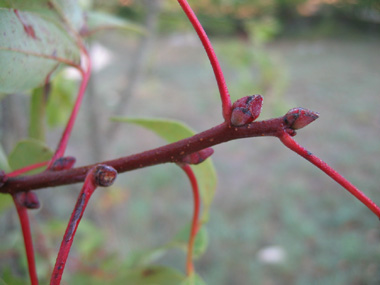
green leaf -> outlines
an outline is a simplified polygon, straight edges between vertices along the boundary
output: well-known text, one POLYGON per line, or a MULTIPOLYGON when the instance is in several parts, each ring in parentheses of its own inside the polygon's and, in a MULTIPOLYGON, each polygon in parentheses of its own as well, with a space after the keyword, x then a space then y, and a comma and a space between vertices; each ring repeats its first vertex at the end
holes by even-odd
POLYGON ((187 277, 180 285, 206 285, 206 283, 204 281, 198 274, 194 273, 187 277))
POLYGON ((13 200, 10 194, 7 195, 3 194, 5 195, 0 195, 0 214, 5 210, 9 208, 13 205, 13 200))
POLYGON ((47 123, 49 127, 54 127, 65 124, 69 117, 74 104, 75 97, 75 93, 77 89, 77 84, 75 81, 68 79, 61 73, 56 76, 52 82, 50 95, 48 99, 46 110, 47 123))
POLYGON ((181 283, 185 278, 185 276, 179 272, 173 269, 167 267, 157 266, 148 266, 150 267, 140 268, 128 271, 120 277, 120 282, 114 284, 125 284, 146 285, 177 285, 181 283))
MULTIPOLYGON (((116 117, 111 119, 114 121, 131 123, 139 125, 153 131, 154 132, 170 143, 193 136, 195 132, 185 125, 177 121, 173 120, 159 119, 137 118, 116 117)), ((203 205, 202 222, 208 222, 209 209, 214 196, 217 182, 216 172, 211 159, 207 159, 207 160, 198 165, 193 165, 191 166, 196 176, 198 182, 203 205)))
POLYGON ((140 33, 145 33, 145 29, 142 27, 136 24, 121 18, 108 14, 94 11, 90 11, 86 13, 87 24, 86 29, 85 36, 88 36, 98 32, 113 29, 118 29, 135 32, 140 33))
POLYGON ((75 0, 50 0, 56 10, 60 15, 64 15, 65 18, 76 31, 80 31, 81 28, 84 27, 84 14, 79 3, 81 1, 75 0))
POLYGON ((8 9, 0 8, 0 60, 2 67, 0 70, 0 93, 13 93, 28 90, 44 84, 47 76, 59 67, 63 62, 78 65, 80 61, 80 53, 75 41, 71 38, 67 32, 53 22, 46 19, 35 13, 8 9))
POLYGON ((84 23, 84 19, 83 12, 79 4, 80 1, 74 0, 34 0, 30 1, 20 0, 0 0, 0 7, 7 8, 17 9, 23 11, 30 11, 41 15, 57 23, 59 22, 63 22, 62 16, 78 31, 82 28, 84 23))
MULTIPOLYGON (((32 164, 47 161, 52 158, 53 152, 42 142, 37 140, 31 139, 27 139, 19 142, 17 144, 10 154, 8 158, 10 166, 14 170, 22 168, 32 164)), ((36 173, 40 172, 44 168, 40 168, 29 172, 29 174, 36 173)))
MULTIPOLYGON (((193 257, 196 258, 200 257, 205 251, 207 249, 208 243, 208 234, 207 230, 204 226, 199 229, 199 230, 196 236, 193 247, 193 257)), ((180 248, 186 252, 187 252, 188 242, 190 233, 191 225, 189 224, 182 229, 177 233, 174 239, 170 244, 171 246, 175 246, 180 248)))
POLYGON ((31 97, 30 106, 30 113, 29 128, 28 132, 30 137, 41 141, 45 141, 45 121, 46 105, 45 90, 44 92, 45 87, 40 87, 33 90, 31 97))

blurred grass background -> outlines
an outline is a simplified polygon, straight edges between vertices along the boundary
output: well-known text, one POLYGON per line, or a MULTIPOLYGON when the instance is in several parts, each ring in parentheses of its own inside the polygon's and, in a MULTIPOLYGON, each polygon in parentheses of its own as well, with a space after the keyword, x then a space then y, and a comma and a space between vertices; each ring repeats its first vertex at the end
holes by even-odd
MULTIPOLYGON (((375 201, 380 201, 379 183, 380 163, 380 116, 378 110, 380 103, 380 13, 377 1, 300 0, 276 1, 195 1, 190 1, 209 35, 219 58, 233 99, 253 94, 262 94, 264 98, 263 112, 259 120, 282 115, 291 108, 299 106, 320 112, 320 118, 297 135, 296 140, 335 168, 375 201)), ((322 172, 288 150, 276 138, 255 138, 235 141, 216 146, 213 158, 218 174, 218 188, 207 227, 209 231, 209 246, 205 254, 194 264, 207 284, 380 284, 380 231, 378 221, 374 215, 322 172)), ((220 99, 211 67, 200 43, 176 1, 94 1, 93 5, 146 25, 150 33, 144 36, 108 32, 91 43, 95 63, 104 61, 95 71, 67 153, 76 157, 78 166, 130 154, 159 146, 165 143, 149 131, 130 125, 113 126, 108 118, 116 114, 179 119, 199 132, 222 122, 220 99)), ((135 253, 165 244, 191 219, 192 199, 189 183, 178 167, 171 165, 162 165, 120 175, 115 186, 95 193, 78 233, 65 274, 67 284, 103 284, 109 274, 122 271, 125 264, 132 263, 135 253)), ((43 207, 32 213, 40 276, 47 276, 53 261, 80 185, 38 191, 43 207)), ((8 208, 0 216, 0 267, 17 275, 25 276, 23 248, 15 211, 8 208)), ((25 132, 25 124, 19 116, 9 137, 3 127, 2 143, 6 149, 25 132)), ((173 250, 156 262, 183 270, 185 258, 182 252, 173 250)), ((19 112, 27 112, 28 96, 18 95, 1 101, 19 112)), ((50 131, 48 142, 54 148, 62 127, 50 131)))

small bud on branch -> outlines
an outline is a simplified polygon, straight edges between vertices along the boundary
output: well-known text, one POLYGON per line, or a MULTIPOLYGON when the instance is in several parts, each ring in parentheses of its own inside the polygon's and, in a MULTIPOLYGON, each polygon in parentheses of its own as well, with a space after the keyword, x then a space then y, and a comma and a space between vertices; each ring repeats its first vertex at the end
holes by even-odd
POLYGON ((290 128, 294 130, 297 130, 302 128, 306 126, 315 120, 319 117, 319 113, 303 108, 299 107, 298 108, 294 108, 288 111, 284 117, 284 121, 286 125, 290 128))
POLYGON ((258 118, 261 112, 263 101, 263 97, 260 95, 254 95, 250 96, 246 96, 238 100, 232 105, 231 122, 232 126, 242 126, 252 122, 258 118))
POLYGON ((54 161, 49 169, 49 170, 54 171, 58 171, 67 169, 71 169, 74 165, 76 161, 76 158, 71 156, 66 156, 68 157, 63 157, 59 158, 54 161))
POLYGON ((214 150, 211 148, 207 148, 197 152, 187 155, 182 159, 182 162, 188 164, 199 164, 201 163, 208 158, 214 153, 214 150))

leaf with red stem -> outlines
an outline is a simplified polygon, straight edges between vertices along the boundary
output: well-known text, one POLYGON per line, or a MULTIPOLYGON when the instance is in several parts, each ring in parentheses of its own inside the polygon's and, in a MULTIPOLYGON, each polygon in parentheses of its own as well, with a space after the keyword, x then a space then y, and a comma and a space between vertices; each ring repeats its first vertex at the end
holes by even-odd
POLYGON ((89 200, 95 189, 99 186, 106 187, 112 185, 117 175, 117 173, 115 169, 109 166, 103 165, 98 165, 89 170, 73 211, 64 235, 53 272, 51 278, 50 284, 60 284, 62 276, 75 234, 89 200))
POLYGON ((194 203, 193 215, 190 233, 188 244, 187 258, 186 263, 186 269, 187 275, 191 275, 194 273, 193 258, 193 249, 194 243, 200 224, 199 220, 200 202, 200 198, 197 180, 191 167, 187 164, 184 164, 179 166, 181 167, 188 177, 191 183, 193 195, 194 203))
POLYGON ((304 148, 295 141, 289 133, 285 130, 277 135, 284 145, 298 154, 316 166, 324 172, 338 183, 353 195, 375 214, 376 216, 380 218, 380 208, 362 192, 334 169, 326 163, 316 156, 304 148))
POLYGON ((30 279, 32 285, 37 285, 38 283, 34 253, 32 238, 30 227, 29 219, 27 209, 27 207, 30 203, 31 198, 36 198, 29 195, 28 192, 21 192, 12 195, 16 208, 19 218, 22 230, 25 248, 28 263, 28 267, 30 279))
POLYGON ((211 43, 207 35, 192 9, 186 0, 178 0, 178 1, 185 13, 198 35, 202 43, 212 66, 218 86, 222 103, 223 116, 226 122, 229 122, 231 117, 231 101, 227 86, 224 77, 223 73, 218 60, 211 43))

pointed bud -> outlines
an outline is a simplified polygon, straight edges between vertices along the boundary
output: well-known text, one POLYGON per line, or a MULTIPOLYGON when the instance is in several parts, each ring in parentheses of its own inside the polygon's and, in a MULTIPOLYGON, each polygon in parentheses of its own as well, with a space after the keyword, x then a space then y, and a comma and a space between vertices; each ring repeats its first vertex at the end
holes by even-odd
POLYGON ((21 192, 14 194, 15 196, 15 200, 17 203, 19 205, 26 208, 31 209, 37 209, 40 207, 40 203, 37 196, 34 192, 26 191, 28 192, 21 192))
POLYGON ((188 164, 199 164, 205 160, 209 157, 214 153, 214 150, 211 148, 207 148, 197 152, 187 155, 182 159, 182 162, 188 164))
POLYGON ((112 185, 114 182, 117 176, 117 172, 113 167, 105 165, 97 165, 94 170, 94 181, 97 186, 107 187, 112 185))
POLYGON ((25 200, 24 204, 26 208, 31 209, 36 209, 40 208, 40 203, 38 197, 34 192, 29 191, 25 193, 25 200))
POLYGON ((262 107, 263 97, 260 95, 253 95, 251 96, 247 96, 242 98, 238 100, 232 105, 231 122, 232 126, 242 126, 252 122, 260 115, 262 107))
POLYGON ((72 168, 76 161, 75 157, 67 156, 69 157, 63 157, 59 158, 56 160, 54 162, 51 166, 49 170, 56 171, 64 170, 72 168))
POLYGON ((294 130, 300 129, 306 126, 315 120, 319 117, 319 113, 306 109, 299 107, 298 108, 294 108, 290 110, 285 114, 284 118, 284 122, 286 126, 294 130))

